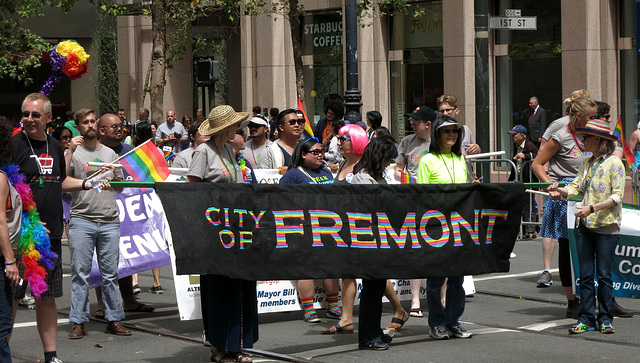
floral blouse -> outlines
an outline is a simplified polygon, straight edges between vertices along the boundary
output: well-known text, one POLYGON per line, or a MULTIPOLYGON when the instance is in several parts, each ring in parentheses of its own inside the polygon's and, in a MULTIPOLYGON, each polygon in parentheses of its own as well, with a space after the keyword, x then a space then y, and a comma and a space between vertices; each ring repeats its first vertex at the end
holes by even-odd
POLYGON ((583 223, 589 228, 598 228, 615 224, 619 227, 621 223, 622 207, 622 199, 624 194, 625 176, 625 170, 622 161, 614 155, 609 154, 600 157, 595 161, 592 157, 581 164, 578 175, 566 188, 568 192, 568 200, 578 195, 583 195, 583 200, 582 205, 593 205, 604 201, 609 198, 615 201, 616 205, 610 208, 597 211, 589 215, 583 223), (594 168, 598 169, 594 173, 594 168))

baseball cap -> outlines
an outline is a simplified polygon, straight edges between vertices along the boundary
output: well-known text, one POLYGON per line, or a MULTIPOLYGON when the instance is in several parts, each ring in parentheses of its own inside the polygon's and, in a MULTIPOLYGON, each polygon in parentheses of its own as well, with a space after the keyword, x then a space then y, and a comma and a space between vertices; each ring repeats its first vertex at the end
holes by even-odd
POLYGON ((255 124, 260 124, 258 125, 269 127, 268 121, 262 117, 258 116, 254 116, 253 118, 243 121, 239 126, 239 128, 243 128, 248 126, 248 125, 252 123, 255 124))
POLYGON ((420 106, 415 109, 412 113, 405 114, 404 116, 407 117, 414 119, 426 121, 433 121, 435 120, 437 116, 434 110, 427 106, 420 106))
POLYGON ((521 133, 526 135, 527 133, 527 128, 522 125, 516 125, 509 131, 506 132, 509 134, 514 134, 521 133))

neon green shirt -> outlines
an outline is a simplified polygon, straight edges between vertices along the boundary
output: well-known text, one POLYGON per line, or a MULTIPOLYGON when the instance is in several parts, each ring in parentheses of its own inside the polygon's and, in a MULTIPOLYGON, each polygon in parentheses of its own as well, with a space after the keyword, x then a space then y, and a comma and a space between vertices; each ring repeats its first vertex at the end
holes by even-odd
POLYGON ((442 184, 467 183, 467 172, 466 163, 463 156, 458 156, 453 153, 447 154, 437 154, 429 153, 420 159, 417 178, 417 182, 423 184, 442 184))

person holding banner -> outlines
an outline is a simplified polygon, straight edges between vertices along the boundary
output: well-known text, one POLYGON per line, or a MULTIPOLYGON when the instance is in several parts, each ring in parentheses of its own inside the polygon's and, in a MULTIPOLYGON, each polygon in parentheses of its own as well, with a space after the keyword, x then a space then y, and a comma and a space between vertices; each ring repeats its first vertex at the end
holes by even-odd
MULTIPOLYGON (((431 130, 431 143, 429 147, 429 153, 420 159, 417 177, 417 182, 425 184, 461 184, 467 182, 467 166, 461 148, 464 132, 461 125, 454 119, 446 115, 438 118, 434 123, 431 130)), ((457 338, 469 338, 473 335, 460 325, 459 320, 465 310, 465 292, 463 286, 464 276, 450 276, 446 278, 439 278, 427 277, 427 284, 428 321, 430 328, 430 335, 435 339, 442 340, 450 338, 449 331, 457 338), (442 305, 441 290, 447 278, 446 301, 446 308, 442 305)))
POLYGON ((625 171, 622 161, 614 154, 616 136, 610 134, 610 128, 607 123, 597 119, 588 121, 585 127, 575 128, 576 133, 584 135, 583 139, 585 151, 593 153, 592 157, 583 162, 575 179, 564 188, 559 188, 556 181, 549 189, 550 197, 556 201, 564 197, 570 199, 580 194, 584 198, 576 213, 577 225, 574 231, 578 253, 580 280, 580 294, 582 298, 577 323, 568 330, 573 335, 595 330, 596 324, 602 334, 612 334, 616 331, 612 325, 613 315, 611 309, 613 289, 612 284, 612 262, 620 235, 622 208, 622 199, 624 195, 625 171), (598 280, 598 314, 596 319, 595 312, 596 298, 595 294, 594 271, 598 280))
MULTIPOLYGON (((333 184, 334 180, 330 170, 322 164, 325 150, 321 143, 314 137, 301 142, 294 149, 288 170, 280 180, 280 184, 333 184)), ((298 280, 297 284, 297 288, 304 313, 303 321, 310 323, 317 323, 321 322, 314 307, 314 295, 315 281, 311 279, 307 280, 298 280)), ((327 317, 341 319, 342 317, 342 311, 339 305, 339 279, 323 279, 324 287, 328 304, 327 311, 327 317)), ((339 332, 353 332, 354 329, 352 321, 349 325, 343 325, 337 324, 332 328, 339 332)))
MULTIPOLYGON (((554 121, 549 126, 544 134, 541 148, 531 167, 534 172, 541 182, 548 183, 555 181, 562 183, 570 183, 576 176, 583 160, 587 158, 584 148, 578 139, 574 130, 579 127, 584 127, 588 121, 597 115, 597 105, 583 89, 571 93, 565 101, 567 116, 554 121), (548 163, 548 173, 543 166, 548 163)), ((556 239, 559 245, 558 262, 561 282, 568 301, 566 316, 570 318, 578 318, 580 300, 573 294, 571 270, 566 211, 567 205, 566 201, 548 199, 545 205, 540 235, 542 240, 544 270, 540 275, 536 286, 542 288, 552 286, 552 277, 549 271, 556 239)))
MULTIPOLYGON (((385 350, 389 348, 390 337, 384 335, 380 326, 382 311, 382 298, 385 293, 388 283, 387 279, 363 279, 360 301, 360 313, 358 331, 359 348, 371 350, 385 350)), ((353 169, 354 174, 350 184, 386 184, 384 177, 384 171, 398 155, 394 139, 388 136, 383 136, 372 139, 365 149, 363 155, 353 169)), ((401 323, 405 324, 403 320, 399 319, 401 323)), ((397 297, 394 290, 393 295, 397 297)), ((409 316, 404 312, 407 318, 409 316)))
MULTIPOLYGON (((224 361, 229 362, 252 362, 251 358, 241 353, 243 348, 251 348, 258 339, 258 318, 256 281, 240 280, 218 275, 200 275, 200 284, 202 316, 206 339, 211 343, 210 360, 214 362, 224 361)), ((233 139, 239 123, 247 119, 251 113, 245 112, 236 112, 230 105, 222 105, 214 108, 197 131, 204 136, 211 136, 210 140, 201 145, 194 151, 186 182, 243 183, 242 173, 235 157, 233 150, 226 142, 233 139)))

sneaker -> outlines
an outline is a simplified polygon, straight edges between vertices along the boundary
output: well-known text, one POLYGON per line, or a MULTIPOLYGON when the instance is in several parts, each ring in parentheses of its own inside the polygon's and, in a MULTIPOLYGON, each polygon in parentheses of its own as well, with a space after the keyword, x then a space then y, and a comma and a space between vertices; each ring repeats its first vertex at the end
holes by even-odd
POLYGON ((550 272, 546 270, 544 270, 539 276, 539 278, 537 282, 537 287, 540 288, 550 287, 553 283, 552 276, 550 272))
POLYGON ((458 324, 457 326, 448 326, 447 329, 448 330, 453 334, 453 337, 464 339, 470 338, 472 337, 472 333, 468 332, 465 328, 458 324))
POLYGON ((568 304, 566 312, 566 316, 567 318, 578 319, 579 315, 580 305, 580 300, 577 296, 574 300, 568 300, 568 304))
POLYGON ((136 284, 132 286, 134 296, 135 295, 141 293, 142 290, 141 289, 138 284, 136 284))
POLYGON ((335 310, 337 311, 333 311, 329 309, 327 311, 327 318, 335 319, 340 320, 342 317, 342 310, 340 309, 335 310))
POLYGON ((316 313, 310 313, 312 314, 305 315, 303 319, 304 319, 305 322, 310 323, 317 323, 322 322, 316 313))
POLYGON ((610 324, 612 323, 604 323, 600 325, 600 332, 603 334, 614 334, 615 332, 615 328, 610 324))
POLYGON ((63 363, 58 357, 54 357, 50 359, 49 362, 50 363, 63 363))
POLYGON ((149 292, 156 294, 163 294, 164 290, 163 289, 159 284, 158 286, 152 287, 149 290, 149 292))
POLYGON ((430 336, 438 340, 445 340, 450 338, 450 337, 445 326, 441 325, 433 327, 430 330, 430 336))
POLYGON ((596 327, 590 326, 589 326, 583 323, 580 323, 573 326, 569 329, 569 333, 574 334, 579 334, 583 333, 587 331, 594 331, 596 327))
POLYGON ((33 296, 28 296, 24 295, 26 296, 19 301, 19 305, 23 306, 27 306, 34 305, 35 303, 35 298, 31 297, 33 296))

